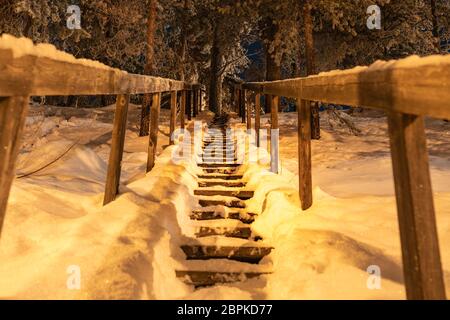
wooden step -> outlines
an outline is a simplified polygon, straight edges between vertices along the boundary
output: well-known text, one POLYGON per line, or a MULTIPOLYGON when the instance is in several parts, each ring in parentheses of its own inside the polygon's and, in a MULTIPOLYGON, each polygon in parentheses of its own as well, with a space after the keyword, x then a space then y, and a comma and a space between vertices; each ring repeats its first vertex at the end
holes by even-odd
POLYGON ((223 206, 231 208, 235 208, 244 209, 246 208, 245 202, 241 200, 224 200, 204 199, 200 199, 199 202, 200 206, 204 207, 219 206, 223 206))
POLYGON ((199 181, 198 183, 199 187, 203 188, 220 186, 222 187, 237 188, 241 188, 246 186, 246 183, 239 181, 231 181, 223 180, 225 181, 220 181, 216 180, 218 181, 199 181))
POLYGON ((225 196, 238 198, 243 200, 247 200, 253 198, 254 195, 254 191, 244 190, 224 190, 204 189, 198 189, 194 191, 194 195, 199 196, 225 196))
POLYGON ((241 180, 243 177, 243 175, 235 174, 210 174, 206 175, 198 175, 198 178, 201 179, 214 179, 231 180, 241 180))
POLYGON ((203 221, 212 220, 220 220, 227 219, 238 220, 244 223, 245 224, 250 224, 254 222, 255 220, 255 214, 247 213, 243 215, 239 212, 229 212, 226 217, 219 215, 214 211, 210 211, 194 210, 191 215, 190 218, 193 220, 203 221))
POLYGON ((242 246, 238 247, 228 246, 220 246, 222 247, 203 245, 182 245, 181 248, 185 254, 188 260, 199 260, 222 259, 226 259, 248 263, 257 264, 266 256, 270 254, 273 248, 269 247, 261 247, 257 246, 251 247, 242 246))
POLYGON ((213 174, 228 175, 232 176, 236 174, 237 168, 223 168, 218 167, 220 168, 203 168, 203 171, 208 174, 213 174))
POLYGON ((236 168, 242 165, 238 163, 201 163, 197 166, 204 168, 222 168, 227 167, 236 168))
POLYGON ((252 233, 251 228, 247 227, 235 227, 231 228, 225 227, 207 227, 203 226, 198 228, 198 231, 195 233, 196 237, 200 238, 212 236, 224 236, 230 238, 249 239, 252 237, 252 233))
POLYGON ((196 288, 203 287, 213 286, 219 284, 226 284, 238 282, 242 282, 250 279, 254 279, 268 274, 270 273, 244 272, 246 273, 230 272, 219 272, 197 271, 176 271, 176 275, 178 278, 182 278, 184 283, 195 286, 196 288))

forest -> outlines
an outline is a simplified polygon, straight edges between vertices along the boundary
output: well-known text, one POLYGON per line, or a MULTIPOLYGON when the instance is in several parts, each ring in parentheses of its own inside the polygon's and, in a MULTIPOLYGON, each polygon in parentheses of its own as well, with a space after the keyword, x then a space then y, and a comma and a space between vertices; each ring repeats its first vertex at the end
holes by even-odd
MULTIPOLYGON (((131 72, 197 82, 207 85, 212 97, 211 108, 220 111, 223 99, 230 101, 229 91, 224 85, 224 81, 267 81, 283 79, 337 69, 346 69, 361 65, 369 65, 377 60, 399 59, 414 54, 424 56, 443 50, 440 44, 450 38, 450 3, 446 0, 348 0, 344 1, 322 0, 313 1, 309 0, 134 0, 126 1, 100 0, 96 1, 72 0, 2 0, 0 11, 0 34, 4 33, 31 38, 36 42, 46 42, 54 44, 58 49, 71 53, 77 57, 92 59, 131 72), (372 5, 378 5, 381 10, 382 20, 381 29, 370 30, 367 26, 367 9, 372 5), (71 5, 78 5, 81 10, 81 28, 72 30, 66 27, 67 9, 71 5)), ((75 105, 74 99, 69 99, 68 105, 75 105)))
POLYGON ((177 300, 162 311, 168 315, 206 317, 251 315, 268 317, 282 309, 298 313, 300 306, 253 302, 263 300, 446 300, 450 295, 450 0, 8 0, 0 0, 0 300, 177 300), (251 302, 217 306, 211 300, 249 300, 251 302))

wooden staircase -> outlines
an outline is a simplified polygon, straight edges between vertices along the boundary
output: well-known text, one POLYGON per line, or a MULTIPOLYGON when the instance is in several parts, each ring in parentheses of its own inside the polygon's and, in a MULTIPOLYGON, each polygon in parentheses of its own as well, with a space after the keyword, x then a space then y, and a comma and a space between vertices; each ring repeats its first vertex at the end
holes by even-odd
POLYGON ((227 162, 225 157, 230 155, 230 148, 235 156, 236 142, 226 138, 226 128, 228 120, 226 117, 216 117, 208 128, 219 130, 223 134, 212 136, 205 136, 203 140, 203 155, 200 155, 203 160, 199 165, 203 173, 198 175, 198 187, 193 194, 198 197, 199 207, 192 211, 190 218, 196 226, 195 238, 180 247, 186 255, 186 263, 185 270, 177 270, 175 274, 187 284, 197 287, 212 286, 220 284, 239 282, 260 277, 268 274, 271 270, 259 263, 266 256, 270 254, 273 248, 264 244, 263 240, 252 232, 251 225, 255 220, 255 214, 247 212, 245 201, 254 197, 254 191, 245 189, 246 184, 243 180, 243 175, 239 173, 240 165, 235 161, 227 162), (216 150, 211 155, 204 156, 205 150, 212 147, 216 150))

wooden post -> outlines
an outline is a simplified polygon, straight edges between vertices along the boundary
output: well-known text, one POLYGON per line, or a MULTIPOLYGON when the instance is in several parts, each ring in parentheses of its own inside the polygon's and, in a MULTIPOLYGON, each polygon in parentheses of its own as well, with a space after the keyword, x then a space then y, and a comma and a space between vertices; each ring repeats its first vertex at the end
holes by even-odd
POLYGON ((272 96, 271 105, 271 172, 278 174, 279 172, 279 134, 278 113, 278 108, 279 96, 272 96))
POLYGON ((256 139, 256 143, 257 147, 260 147, 260 123, 261 103, 261 94, 257 93, 255 97, 255 123, 256 139))
POLYGON ((402 251, 403 265, 407 298, 415 300, 424 299, 446 299, 440 255, 430 175, 424 123, 424 117, 398 113, 390 113, 388 117, 391 152, 393 166, 402 251))
POLYGON ((152 106, 150 114, 150 133, 148 153, 147 172, 150 172, 153 168, 155 164, 157 147, 158 139, 159 124, 160 108, 160 100, 162 94, 158 93, 153 94, 153 99, 152 106))
POLYGON ((185 128, 185 117, 186 109, 187 91, 185 90, 183 90, 181 96, 181 102, 180 119, 180 126, 183 131, 185 128))
POLYGON ((177 95, 178 95, 177 91, 172 91, 171 94, 171 107, 170 126, 170 130, 169 143, 170 145, 174 145, 173 134, 175 130, 176 126, 177 110, 177 95))
POLYGON ((239 92, 236 86, 234 88, 234 111, 239 115, 240 115, 239 104, 239 92))
POLYGON ((14 97, 0 98, 0 236, 1 233, 5 217, 10 190, 15 176, 15 167, 18 154, 20 150, 23 130, 29 105, 29 96, 21 96, 19 97, 14 97))
POLYGON ((119 192, 119 188, 121 171, 121 167, 126 133, 127 117, 130 95, 118 95, 116 99, 116 105, 113 128, 111 148, 108 165, 104 199, 104 206, 115 200, 116 197, 119 192))
POLYGON ((194 118, 197 117, 199 108, 198 107, 198 91, 196 88, 193 92, 193 108, 194 118))
POLYGON ((313 201, 312 190, 311 155, 311 105, 310 101, 303 100, 297 99, 298 123, 298 154, 299 162, 298 160, 299 170, 299 191, 302 209, 305 210, 309 209, 312 205, 313 201))
POLYGON ((187 117, 188 121, 191 121, 192 119, 192 91, 190 90, 188 91, 187 92, 187 106, 186 104, 187 117))
POLYGON ((242 89, 241 92, 241 105, 240 110, 241 108, 242 123, 246 123, 246 103, 247 103, 246 99, 247 91, 246 89, 242 89))
POLYGON ((247 119, 247 129, 250 135, 250 131, 252 128, 252 112, 251 108, 252 104, 246 98, 246 103, 247 109, 246 107, 247 119))
POLYGON ((203 110, 202 97, 203 99, 202 95, 202 91, 203 90, 199 89, 199 111, 202 112, 203 110))

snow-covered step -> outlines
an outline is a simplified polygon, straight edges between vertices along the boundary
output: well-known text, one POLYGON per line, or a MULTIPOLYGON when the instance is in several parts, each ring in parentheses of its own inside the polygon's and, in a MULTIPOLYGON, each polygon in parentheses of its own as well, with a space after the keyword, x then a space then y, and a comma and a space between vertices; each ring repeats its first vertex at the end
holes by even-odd
POLYGON ((202 175, 198 175, 198 178, 203 180, 210 179, 215 180, 213 179, 228 180, 239 180, 243 179, 243 175, 237 174, 206 174, 202 175))
POLYGON ((204 245, 184 245, 180 247, 186 255, 188 260, 228 259, 248 263, 257 264, 266 256, 270 254, 273 249, 272 247, 252 246, 226 246, 204 245))
POLYGON ((228 175, 232 175, 237 173, 237 168, 232 168, 219 167, 215 168, 203 168, 203 171, 208 174, 213 174, 228 175))
POLYGON ((236 168, 242 165, 238 163, 201 163, 197 166, 204 168, 236 168))
POLYGON ((240 199, 232 197, 219 197, 216 196, 212 197, 203 197, 199 199, 199 204, 201 207, 222 206, 230 208, 236 208, 245 209, 246 205, 244 201, 240 199))
POLYGON ((213 236, 222 236, 232 238, 248 239, 252 238, 252 231, 250 227, 217 227, 219 226, 212 227, 206 226, 196 227, 196 231, 195 233, 196 237, 201 238, 213 236))
POLYGON ((218 186, 230 188, 241 188, 246 186, 246 183, 241 181, 237 181, 219 180, 206 180, 202 181, 198 182, 199 187, 203 188, 214 187, 218 186))
POLYGON ((218 189, 196 189, 198 190, 194 190, 194 195, 201 196, 221 196, 234 197, 243 200, 247 200, 253 198, 254 194, 254 191, 246 190, 242 190, 222 189, 224 190, 218 189))
POLYGON ((194 210, 191 215, 190 218, 194 220, 204 221, 211 220, 230 219, 234 220, 238 220, 245 224, 252 224, 255 220, 255 214, 241 212, 237 211, 227 212, 224 213, 220 211, 210 210, 194 210))
POLYGON ((257 278, 268 275, 270 273, 244 272, 219 272, 197 271, 176 271, 176 276, 182 279, 185 284, 192 285, 196 287, 195 288, 212 286, 220 284, 227 284, 239 282, 243 282, 248 280, 257 278))

